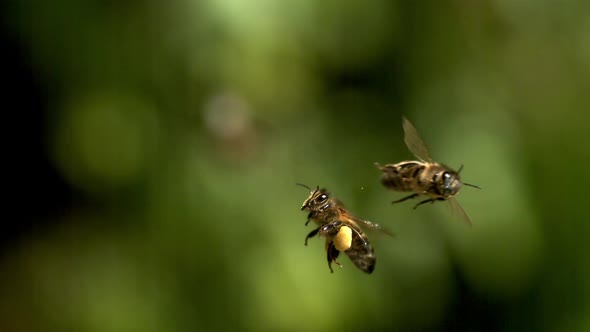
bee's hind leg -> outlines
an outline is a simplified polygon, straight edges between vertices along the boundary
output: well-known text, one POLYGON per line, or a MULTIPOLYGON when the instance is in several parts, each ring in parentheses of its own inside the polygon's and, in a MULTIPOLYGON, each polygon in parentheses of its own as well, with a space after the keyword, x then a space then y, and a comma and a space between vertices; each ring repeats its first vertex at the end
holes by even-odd
POLYGON ((331 266, 331 264, 332 262, 339 266, 341 269, 342 265, 341 264, 334 260, 335 261, 328 261, 329 268, 332 274, 334 272, 331 266))
POLYGON ((419 196, 421 194, 414 193, 414 194, 404 197, 398 200, 392 202, 391 204, 394 204, 399 203, 405 201, 409 199, 412 199, 419 196))
POLYGON ((334 272, 331 266, 332 262, 339 266, 341 269, 342 265, 336 261, 336 259, 339 255, 340 252, 336 249, 333 243, 330 243, 327 249, 327 255, 328 265, 331 272, 332 273, 334 272))

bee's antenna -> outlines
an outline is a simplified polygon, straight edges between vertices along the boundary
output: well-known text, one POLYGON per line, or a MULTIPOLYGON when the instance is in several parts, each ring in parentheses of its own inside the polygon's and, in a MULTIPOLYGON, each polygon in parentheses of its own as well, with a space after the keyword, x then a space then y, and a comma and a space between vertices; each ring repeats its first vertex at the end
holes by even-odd
POLYGON ((312 191, 311 188, 304 184, 298 183, 296 183, 296 185, 301 186, 311 191, 312 191))
POLYGON ((463 182, 463 185, 465 185, 479 189, 483 189, 481 187, 471 184, 463 182))
MULTIPOLYGON (((478 189, 482 189, 481 187, 471 184, 463 182, 462 184, 468 186, 473 187, 478 189)), ((459 169, 458 168, 457 174, 461 174, 460 173, 462 170, 464 166, 462 163, 459 169)))

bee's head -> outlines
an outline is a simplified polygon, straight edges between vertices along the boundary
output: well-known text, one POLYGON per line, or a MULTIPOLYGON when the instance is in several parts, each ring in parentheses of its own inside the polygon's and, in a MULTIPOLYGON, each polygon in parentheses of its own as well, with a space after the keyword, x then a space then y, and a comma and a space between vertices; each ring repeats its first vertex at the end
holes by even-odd
POLYGON ((482 189, 480 187, 472 184, 466 183, 462 183, 459 175, 463 168, 462 164, 458 170, 459 171, 446 171, 441 174, 441 178, 438 182, 438 189, 440 193, 446 197, 455 196, 463 184, 467 186, 473 187, 478 189, 482 189))
POLYGON ((310 195, 303 203, 301 210, 306 209, 312 211, 320 211, 325 208, 330 197, 330 193, 325 189, 320 189, 318 185, 315 190, 311 190, 313 189, 301 184, 297 184, 304 187, 311 191, 310 195))
POLYGON ((439 191, 443 196, 448 197, 456 195, 460 188, 462 184, 460 180, 459 172, 449 171, 444 171, 441 175, 441 177, 438 183, 438 187, 439 191))

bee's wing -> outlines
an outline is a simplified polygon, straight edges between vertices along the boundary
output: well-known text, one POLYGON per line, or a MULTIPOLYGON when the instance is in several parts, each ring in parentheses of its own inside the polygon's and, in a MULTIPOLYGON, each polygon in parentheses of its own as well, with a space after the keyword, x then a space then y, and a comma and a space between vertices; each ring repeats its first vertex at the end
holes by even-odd
POLYGON ((346 223, 352 224, 355 227, 351 227, 354 229, 356 227, 359 231, 361 226, 369 230, 377 231, 386 234, 390 236, 394 236, 395 234, 393 232, 377 223, 375 223, 355 217, 346 211, 341 209, 340 214, 341 219, 346 223))
POLYGON ((408 148, 416 157, 422 161, 427 162, 433 162, 427 147, 421 138, 416 129, 413 125, 407 118, 403 117, 404 140, 408 148))
POLYGON ((469 217, 455 197, 450 197, 448 200, 450 208, 452 214, 458 218, 459 218, 471 226, 472 225, 471 221, 469 217))
POLYGON ((375 267, 376 259, 372 245, 369 242, 365 234, 358 229, 354 227, 350 227, 352 231, 352 240, 350 248, 345 251, 345 253, 354 264, 361 270, 366 273, 372 273, 375 267))
POLYGON ((361 225, 367 229, 373 230, 386 234, 390 236, 395 236, 395 235, 392 231, 385 227, 379 224, 368 221, 367 220, 357 219, 356 222, 361 225))

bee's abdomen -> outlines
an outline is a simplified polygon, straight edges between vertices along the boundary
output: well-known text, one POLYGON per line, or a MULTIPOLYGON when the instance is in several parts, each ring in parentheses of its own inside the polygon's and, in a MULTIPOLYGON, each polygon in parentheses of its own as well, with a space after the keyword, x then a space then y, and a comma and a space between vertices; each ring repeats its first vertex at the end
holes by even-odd
POLYGON ((418 180, 426 167, 422 163, 414 162, 402 162, 394 165, 387 165, 382 168, 383 173, 381 179, 382 184, 387 188, 398 191, 415 191, 418 180))
POLYGON ((381 178, 381 181, 384 186, 390 189, 396 190, 399 191, 407 191, 410 189, 408 184, 400 175, 383 174, 381 178))
POLYGON ((367 240, 365 235, 360 232, 358 236, 354 236, 349 249, 344 252, 349 256, 349 257, 352 262, 360 269, 364 272, 368 273, 372 273, 374 269, 376 260, 373 248, 371 244, 367 240))

